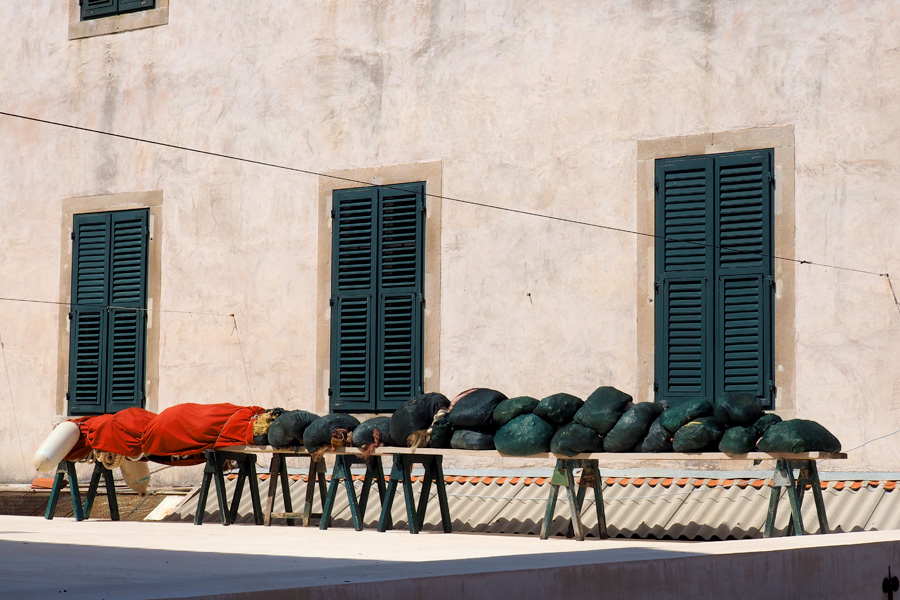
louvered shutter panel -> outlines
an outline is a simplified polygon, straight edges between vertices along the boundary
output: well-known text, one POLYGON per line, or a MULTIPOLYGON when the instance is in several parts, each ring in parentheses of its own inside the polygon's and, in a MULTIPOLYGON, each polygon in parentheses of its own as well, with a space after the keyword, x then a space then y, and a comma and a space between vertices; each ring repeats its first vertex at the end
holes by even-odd
POLYGON ((154 8, 155 0, 118 0, 118 9, 119 13, 123 13, 138 10, 154 8))
POLYGON ((105 214, 75 215, 73 225, 72 298, 70 332, 68 410, 71 415, 97 414, 103 412, 103 393, 102 378, 106 341, 106 299, 108 295, 107 281, 109 269, 109 216, 105 214))
POLYGON ((90 19, 115 14, 118 8, 117 4, 117 0, 81 0, 81 19, 90 19))
POLYGON ((148 216, 147 211, 123 211, 110 214, 111 233, 108 334, 106 388, 107 413, 131 407, 143 407, 144 401, 145 346, 146 324, 146 291, 148 216))
POLYGON ((772 248, 771 151, 753 151, 716 157, 716 185, 718 200, 716 207, 717 235, 716 244, 720 247, 716 252, 717 281, 716 312, 717 319, 715 356, 716 366, 716 392, 729 391, 749 392, 763 399, 767 405, 771 405, 774 385, 773 326, 772 248))
POLYGON ((375 408, 373 351, 375 331, 377 281, 375 235, 376 231, 377 191, 374 187, 350 190, 336 190, 333 195, 332 300, 331 389, 331 405, 333 410, 369 410, 375 408))
POLYGON ((657 297, 656 320, 656 378, 657 398, 671 405, 683 400, 701 397, 711 398, 713 391, 711 383, 713 332, 712 272, 713 264, 713 172, 711 159, 674 159, 657 161, 656 172, 657 189, 656 232, 659 237, 656 244, 656 279, 657 297))
POLYGON ((422 391, 422 289, 424 246, 424 183, 388 186, 380 189, 379 250, 379 321, 377 359, 379 365, 376 410, 392 410, 422 391))

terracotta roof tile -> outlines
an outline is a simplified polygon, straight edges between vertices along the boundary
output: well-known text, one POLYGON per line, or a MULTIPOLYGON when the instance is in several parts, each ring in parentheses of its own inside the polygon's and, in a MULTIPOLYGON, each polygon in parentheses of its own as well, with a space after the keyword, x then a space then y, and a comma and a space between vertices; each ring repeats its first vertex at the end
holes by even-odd
POLYGON ((886 481, 884 487, 885 491, 891 491, 895 489, 897 482, 895 481, 886 481))

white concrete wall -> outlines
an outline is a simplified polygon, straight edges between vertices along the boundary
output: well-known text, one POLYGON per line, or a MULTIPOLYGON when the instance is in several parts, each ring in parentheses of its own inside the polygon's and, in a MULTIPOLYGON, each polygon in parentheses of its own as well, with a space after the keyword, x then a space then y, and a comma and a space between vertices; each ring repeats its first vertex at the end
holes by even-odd
MULTIPOLYGON (((443 195, 627 229, 635 228, 636 140, 793 125, 796 151, 796 250, 798 259, 900 275, 895 219, 900 168, 900 5, 893 1, 806 3, 717 0, 578 2, 507 2, 421 1, 263 3, 170 1, 168 24, 143 30, 68 41, 68 7, 65 2, 0 3, 0 18, 9 32, 0 38, 0 110, 318 171, 442 160, 443 195)), ((62 200, 70 197, 151 190, 164 192, 159 397, 149 401, 155 410, 185 401, 219 401, 296 408, 315 407, 317 177, 0 117, 0 297, 55 301, 59 295, 62 200)), ((562 390, 584 396, 605 383, 631 392, 648 382, 637 380, 635 236, 444 201, 442 219, 441 390, 449 396, 475 384, 538 397, 562 390)), ((805 264, 797 267, 795 414, 830 426, 848 448, 898 428, 900 315, 885 278, 805 264)), ((0 372, 0 481, 27 481, 35 475, 29 457, 58 414, 58 307, 0 300, 4 370, 0 372)), ((897 443, 891 439, 871 444, 835 469, 897 470, 897 443)))

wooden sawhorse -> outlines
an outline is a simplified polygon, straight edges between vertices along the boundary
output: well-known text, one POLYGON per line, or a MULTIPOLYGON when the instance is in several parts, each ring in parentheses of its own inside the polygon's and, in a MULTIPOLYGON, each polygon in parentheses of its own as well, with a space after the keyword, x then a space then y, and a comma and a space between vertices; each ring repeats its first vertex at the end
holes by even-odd
POLYGON ((557 459, 552 477, 547 507, 541 530, 540 539, 548 539, 560 487, 565 487, 567 494, 571 517, 568 534, 573 534, 577 540, 583 541, 585 537, 584 527, 582 522, 581 513, 587 489, 592 489, 594 493, 595 506, 597 511, 599 537, 604 539, 608 537, 598 461, 594 459, 557 459), (576 489, 573 471, 578 468, 583 469, 576 489))
POLYGON ((109 506, 111 520, 118 521, 119 517, 118 507, 112 472, 99 462, 94 462, 94 468, 88 490, 83 505, 81 497, 74 461, 63 460, 58 465, 44 519, 53 520, 60 495, 67 476, 72 500, 74 515, 77 522, 90 518, 94 500, 98 491, 100 478, 103 477, 109 506))
MULTIPOLYGON (((782 489, 786 488, 791 510, 791 519, 787 531, 788 535, 805 535, 801 511, 804 492, 809 485, 815 502, 820 533, 828 533, 829 530, 817 467, 815 459, 838 458, 847 458, 839 453, 810 453, 798 455, 773 455, 762 453, 752 453, 738 457, 722 455, 727 458, 758 461, 775 460, 775 467, 767 517, 764 529, 764 537, 772 537, 782 489)), ((598 520, 599 538, 608 537, 598 460, 593 458, 558 459, 552 476, 547 508, 541 532, 541 539, 548 539, 560 487, 565 487, 572 516, 569 531, 579 540, 584 540, 584 529, 581 518, 581 512, 587 490, 593 488, 598 520), (581 479, 576 487, 573 470, 582 467, 581 479)), ((667 457, 640 454, 641 460, 707 460, 711 458, 710 453, 672 454, 667 457)), ((610 460, 635 459, 630 455, 613 454, 607 455, 610 460)))
POLYGON ((206 462, 201 485, 198 495, 198 503, 194 518, 194 525, 202 525, 210 484, 214 479, 222 526, 234 523, 242 496, 244 481, 248 480, 251 496, 252 506, 255 523, 259 525, 263 524, 261 506, 255 466, 256 456, 252 454, 236 453, 218 450, 205 450, 206 462), (239 467, 235 489, 229 509, 226 497, 224 475, 224 463, 229 460, 235 461, 239 467))
POLYGON ((289 526, 295 525, 295 519, 300 518, 303 526, 309 526, 311 518, 317 516, 311 512, 316 487, 318 487, 322 504, 324 505, 326 496, 325 467, 324 459, 315 460, 310 458, 304 509, 302 512, 294 512, 290 489, 290 481, 285 461, 286 457, 296 457, 306 454, 298 451, 273 451, 269 472, 269 483, 266 509, 264 513, 264 526, 270 526, 272 518, 285 518, 289 526), (277 488, 280 483, 285 512, 273 513, 277 488))
MULTIPOLYGON (((358 531, 362 530, 369 495, 373 482, 377 483, 379 497, 383 506, 385 501, 386 491, 383 468, 380 455, 372 455, 365 461, 357 455, 345 454, 337 454, 327 495, 323 505, 323 511, 319 526, 323 531, 330 526, 331 515, 338 487, 342 481, 345 487, 354 528, 358 531), (358 500, 354 488, 351 473, 351 465, 355 462, 364 462, 366 466, 362 489, 358 500)), ((391 527, 389 514, 387 527, 391 527)))
POLYGON ((435 485, 440 507, 443 531, 448 534, 452 531, 452 527, 442 466, 442 458, 441 454, 418 455, 397 453, 393 455, 393 464, 387 491, 382 503, 382 509, 378 527, 378 532, 383 532, 392 527, 391 516, 391 509, 398 483, 402 483, 410 533, 416 534, 422 529, 432 482, 435 485), (418 506, 415 506, 411 477, 412 464, 422 464, 425 470, 418 506))
POLYGON ((820 481, 815 460, 808 459, 800 460, 794 460, 779 458, 776 463, 764 533, 764 538, 772 537, 774 532, 775 520, 782 489, 786 487, 791 510, 791 520, 788 526, 787 535, 805 535, 801 511, 803 498, 806 486, 809 485, 816 505, 816 515, 819 523, 820 533, 828 533, 829 529, 824 504, 820 481), (797 475, 793 474, 796 469, 797 475))

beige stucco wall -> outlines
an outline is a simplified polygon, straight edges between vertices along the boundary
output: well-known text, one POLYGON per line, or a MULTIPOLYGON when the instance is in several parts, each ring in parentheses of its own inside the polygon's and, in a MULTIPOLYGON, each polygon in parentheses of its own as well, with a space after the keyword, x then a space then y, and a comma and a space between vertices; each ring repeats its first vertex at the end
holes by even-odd
MULTIPOLYGON (((0 110, 321 172, 371 169, 440 162, 442 195, 628 230, 639 228, 639 142, 766 128, 792 128, 795 157, 794 258, 899 275, 896 182, 900 167, 900 5, 893 1, 806 3, 725 0, 526 2, 416 1, 228 4, 229 9, 183 0, 169 0, 165 24, 134 31, 69 40, 69 2, 0 3, 0 21, 14 25, 0 39, 0 110)), ((324 405, 316 366, 320 252, 318 177, 0 116, 0 297, 56 302, 60 294, 63 203, 72 198, 156 190, 162 193, 157 409, 188 401, 217 401, 311 409, 324 405)), ((538 218, 446 200, 441 203, 439 389, 450 396, 475 384, 538 397, 562 390, 583 396, 607 383, 638 395, 649 385, 638 346, 638 239, 629 233, 538 218)), ((796 416, 819 420, 834 430, 848 448, 900 427, 900 317, 885 277, 795 263, 793 406, 796 416)), ((59 306, 0 300, 3 369, 0 383, 0 481, 27 481, 35 475, 29 457, 59 415, 59 306)), ((854 451, 852 461, 825 469, 899 470, 896 437, 854 451)), ((171 481, 190 478, 171 469, 159 475, 171 481)))

